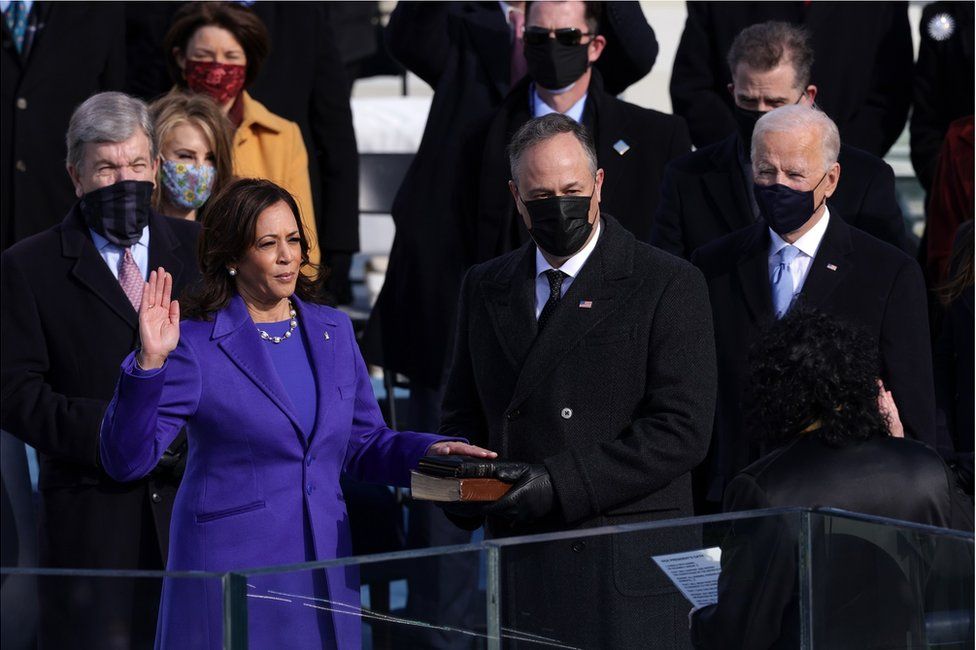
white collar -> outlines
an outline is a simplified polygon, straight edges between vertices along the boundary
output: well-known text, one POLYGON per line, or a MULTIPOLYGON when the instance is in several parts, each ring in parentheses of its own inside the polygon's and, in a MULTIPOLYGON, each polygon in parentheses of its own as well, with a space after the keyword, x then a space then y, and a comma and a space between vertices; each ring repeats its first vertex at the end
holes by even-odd
MULTIPOLYGON (((826 231, 830 215, 828 208, 825 203, 823 214, 819 221, 806 233, 795 242, 792 245, 799 249, 804 254, 811 258, 815 257, 826 231)), ((776 255, 781 249, 790 244, 770 228, 771 241, 769 251, 769 257, 776 255)))
MULTIPOLYGON (((558 112, 543 101, 536 91, 534 82, 530 87, 531 107, 533 118, 538 118, 550 114, 558 112)), ((588 93, 585 93, 580 99, 563 114, 572 119, 578 123, 582 123, 583 112, 588 93)))
MULTIPOLYGON (((578 274, 595 248, 601 233, 601 219, 598 219, 596 226, 596 232, 585 246, 567 260, 558 270, 575 279, 578 274)), ((536 245, 536 277, 549 270, 554 268, 545 258, 536 245)))

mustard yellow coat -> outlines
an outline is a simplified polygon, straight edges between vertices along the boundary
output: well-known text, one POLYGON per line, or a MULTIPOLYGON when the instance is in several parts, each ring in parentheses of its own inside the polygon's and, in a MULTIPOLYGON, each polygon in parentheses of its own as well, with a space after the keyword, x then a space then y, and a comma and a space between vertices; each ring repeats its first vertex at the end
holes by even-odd
POLYGON ((308 156, 298 125, 271 112, 262 104, 242 92, 243 120, 234 135, 234 173, 239 177, 248 177, 268 179, 289 191, 298 203, 306 235, 310 243, 309 258, 314 265, 319 263, 320 255, 308 167, 308 156))

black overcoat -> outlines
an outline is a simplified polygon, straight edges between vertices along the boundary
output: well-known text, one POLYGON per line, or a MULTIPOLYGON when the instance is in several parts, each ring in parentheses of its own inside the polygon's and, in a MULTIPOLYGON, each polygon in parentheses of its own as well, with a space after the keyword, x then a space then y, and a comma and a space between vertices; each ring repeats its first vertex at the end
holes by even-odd
MULTIPOLYGON (((75 206, 61 224, 15 244, 0 256, 0 284, 2 288, 0 376, 2 427, 38 450, 40 463, 39 550, 41 566, 110 569, 163 568, 166 558, 170 515, 179 480, 180 466, 159 467, 145 479, 123 484, 111 480, 100 467, 98 443, 101 420, 118 380, 121 361, 138 343, 138 317, 120 285, 93 245, 86 225, 75 206), (140 536, 148 533, 156 540, 148 544, 140 536)), ((150 219, 149 268, 163 267, 173 275, 176 296, 199 275, 195 257, 198 223, 152 215, 150 219)), ((94 624, 88 620, 93 610, 70 601, 76 597, 64 582, 55 584, 50 597, 42 598, 42 606, 64 623, 46 626, 46 633, 68 635, 49 641, 53 647, 76 647, 98 642, 83 639, 80 631, 94 624)), ((93 608, 106 591, 114 598, 133 586, 123 581, 110 584, 102 580, 89 597, 93 608)), ((152 630, 152 611, 139 613, 152 630)), ((178 453, 185 438, 174 443, 170 450, 178 453)))
MULTIPOLYGON (((738 154, 741 139, 738 134, 733 134, 719 142, 702 148, 675 160, 667 166, 661 187, 662 195, 653 222, 650 243, 676 255, 689 259, 696 249, 727 234, 757 222, 753 211, 752 182, 745 182, 738 154)), ((838 161, 841 169, 840 180, 830 202, 849 224, 862 230, 907 252, 908 245, 904 219, 897 201, 894 174, 890 166, 878 157, 853 147, 841 145, 838 161)))
MULTIPOLYGON (((488 530, 495 537, 690 516, 692 512, 690 470, 703 458, 708 442, 715 388, 713 337, 704 283, 699 273, 686 262, 639 242, 613 218, 603 215, 603 230, 592 254, 561 301, 544 331, 537 337, 535 311, 535 247, 533 243, 471 269, 463 282, 455 355, 444 404, 442 432, 451 432, 498 451, 503 458, 544 464, 552 477, 557 505, 554 514, 530 525, 514 527, 489 517, 488 530)), ((674 647, 686 633, 685 606, 665 578, 654 569, 648 557, 685 541, 678 532, 550 542, 505 553, 505 626, 582 647, 674 647)))
MULTIPOLYGON (((907 437, 935 446, 935 410, 932 362, 924 285, 918 264, 904 253, 845 223, 832 208, 828 225, 797 302, 843 318, 863 328, 877 343, 882 364, 881 377, 895 398, 907 437)), ((760 221, 700 248, 691 259, 704 272, 709 288, 715 326, 719 376, 718 403, 707 480, 709 501, 720 501, 723 488, 736 473, 758 458, 761 450, 747 440, 742 417, 741 402, 749 349, 764 327, 773 321, 768 262, 770 235, 765 222, 760 221)))

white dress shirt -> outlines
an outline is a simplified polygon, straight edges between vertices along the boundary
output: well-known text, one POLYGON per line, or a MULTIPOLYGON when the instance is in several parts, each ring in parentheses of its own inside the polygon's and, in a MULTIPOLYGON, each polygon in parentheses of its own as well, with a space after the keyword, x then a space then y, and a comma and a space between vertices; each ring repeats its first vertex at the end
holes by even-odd
MULTIPOLYGON (((590 240, 583 248, 568 259, 558 270, 566 274, 561 285, 560 297, 564 296, 595 248, 601 233, 600 219, 595 225, 596 231, 590 240)), ((536 306, 535 313, 537 320, 550 295, 550 286, 547 278, 543 273, 554 268, 545 258, 537 246, 536 249, 536 306)))
MULTIPOLYGON (((829 210, 825 204, 823 215, 817 224, 795 242, 792 244, 800 251, 788 266, 793 282, 793 293, 794 297, 801 292, 812 263, 826 231, 830 216, 829 210)), ((780 264, 779 252, 789 244, 770 228, 771 242, 768 257, 768 276, 771 280, 774 269, 780 264)))
MULTIPOLYGON (((121 261, 124 253, 124 248, 113 243, 89 228, 94 245, 114 276, 118 281, 121 261)), ((148 224, 144 229, 138 242, 132 246, 132 254, 143 278, 148 279, 149 254, 148 249, 150 235, 148 224)))

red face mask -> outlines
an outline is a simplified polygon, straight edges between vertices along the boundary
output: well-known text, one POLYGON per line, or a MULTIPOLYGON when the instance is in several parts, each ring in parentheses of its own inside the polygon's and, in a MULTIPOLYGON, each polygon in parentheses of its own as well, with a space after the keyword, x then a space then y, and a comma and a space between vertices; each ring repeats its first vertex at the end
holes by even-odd
POLYGON ((243 88, 246 74, 246 65, 224 64, 214 62, 186 60, 184 72, 188 87, 194 92, 205 93, 214 99, 218 104, 222 105, 237 97, 243 88))

